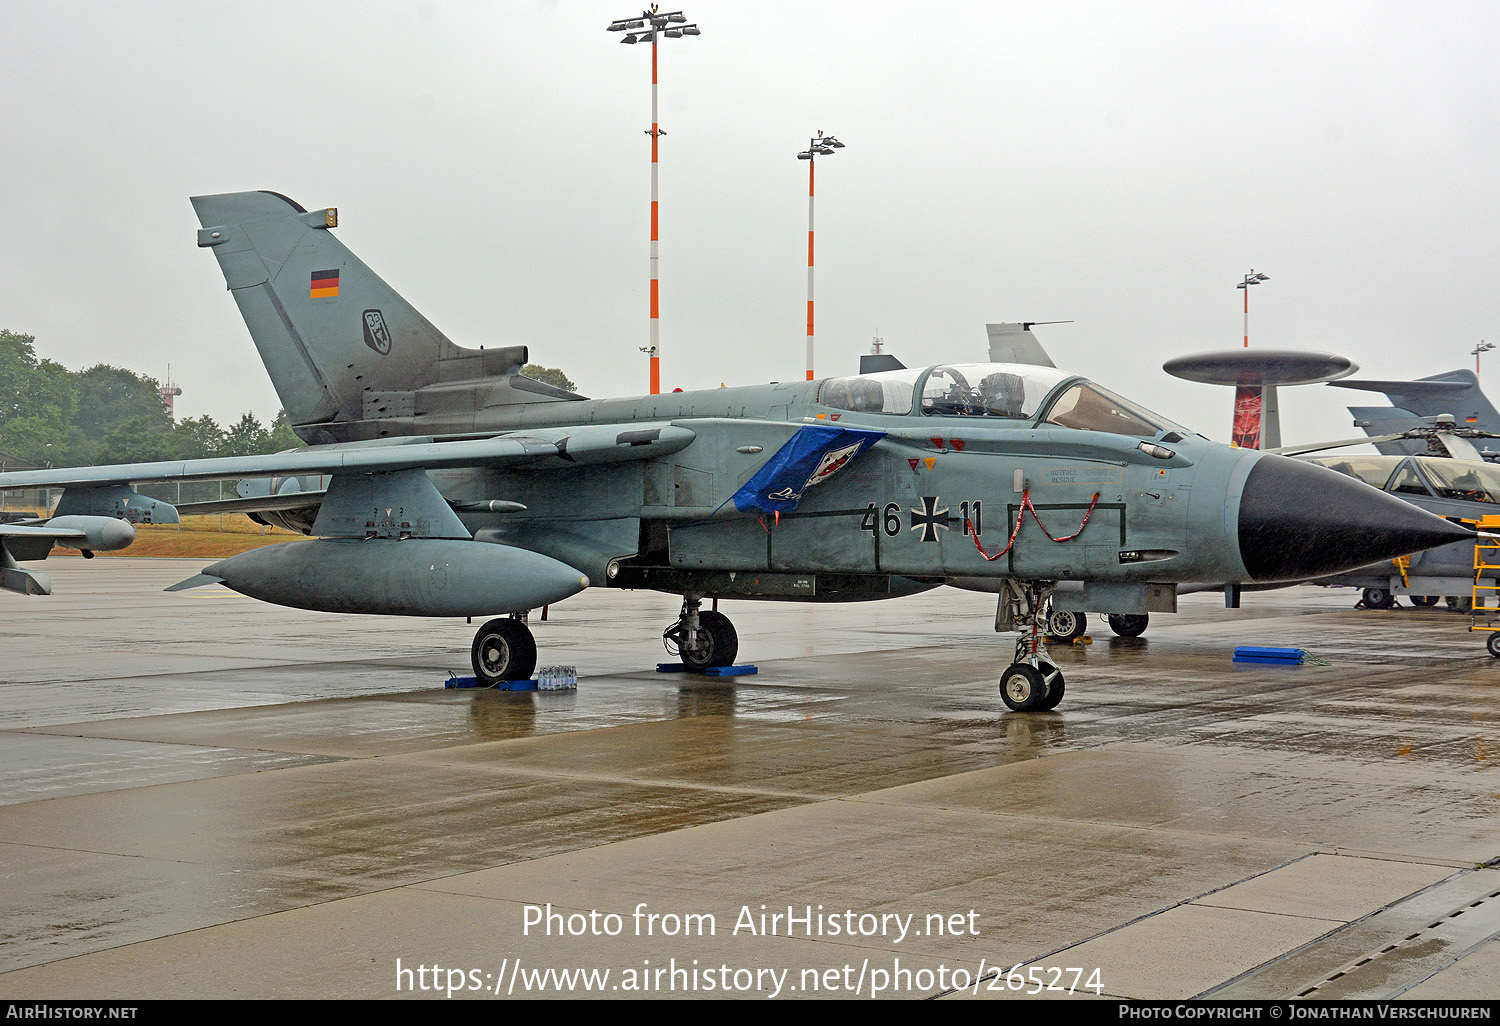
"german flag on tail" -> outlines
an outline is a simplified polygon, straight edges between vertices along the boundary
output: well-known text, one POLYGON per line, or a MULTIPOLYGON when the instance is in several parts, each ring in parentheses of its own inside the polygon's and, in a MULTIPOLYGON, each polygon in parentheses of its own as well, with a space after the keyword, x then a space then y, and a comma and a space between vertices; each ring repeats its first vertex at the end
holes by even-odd
POLYGON ((339 293, 340 270, 336 268, 325 270, 316 270, 311 273, 310 286, 310 298, 328 298, 337 297, 339 293))

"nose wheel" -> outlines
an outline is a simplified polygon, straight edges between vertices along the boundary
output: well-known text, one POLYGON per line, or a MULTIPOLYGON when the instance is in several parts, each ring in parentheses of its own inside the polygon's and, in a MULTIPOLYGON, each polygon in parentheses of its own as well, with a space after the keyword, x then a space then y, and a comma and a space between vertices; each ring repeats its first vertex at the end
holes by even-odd
POLYGON ((1016 712, 1047 711, 1055 708, 1063 698, 1065 691, 1065 682, 1062 672, 1052 663, 1042 662, 1034 667, 1025 663, 1012 664, 1001 677, 1000 688, 1002 699, 1008 708, 1016 712))

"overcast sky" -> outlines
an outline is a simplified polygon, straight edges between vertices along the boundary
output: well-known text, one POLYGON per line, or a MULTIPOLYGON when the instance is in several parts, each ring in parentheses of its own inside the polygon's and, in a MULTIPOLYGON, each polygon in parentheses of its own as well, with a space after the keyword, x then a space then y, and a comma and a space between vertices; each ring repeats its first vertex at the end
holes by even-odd
MULTIPOLYGON (((986 321, 1072 319, 1037 331, 1056 361, 1222 441, 1229 435, 1229 390, 1167 377, 1160 364, 1172 356, 1241 345, 1241 277, 1252 268, 1271 276, 1251 294, 1250 346, 1335 351, 1360 363, 1362 377, 1418 377, 1469 365, 1479 339, 1500 340, 1497 81, 1500 4, 1480 3, 941 3, 696 2, 682 9, 703 33, 661 44, 661 261, 663 386, 692 388, 803 377, 807 165, 795 157, 820 128, 848 145, 818 162, 818 375, 852 372, 876 333, 909 365, 984 359, 986 321)), ((36 335, 39 353, 74 369, 107 361, 180 384, 179 415, 274 415, 279 404, 210 253, 197 250, 189 195, 269 188, 312 208, 338 206, 343 241, 461 346, 528 344, 533 361, 562 368, 592 397, 646 392, 650 53, 604 30, 639 10, 624 2, 119 3, 0 0, 0 327, 36 335)), ((1316 385, 1282 393, 1286 441, 1355 434, 1344 406, 1361 395, 1316 385)), ((1482 376, 1499 390, 1500 350, 1482 376)))

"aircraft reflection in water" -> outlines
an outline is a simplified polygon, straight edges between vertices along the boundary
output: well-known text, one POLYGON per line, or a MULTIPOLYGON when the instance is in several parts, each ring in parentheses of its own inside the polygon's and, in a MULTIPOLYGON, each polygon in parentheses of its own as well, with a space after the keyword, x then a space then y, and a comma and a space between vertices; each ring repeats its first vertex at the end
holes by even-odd
POLYGON ((732 663, 739 647, 734 626, 703 599, 867 600, 910 594, 957 580, 983 580, 1000 593, 996 628, 1020 631, 1000 692, 1012 710, 1052 709, 1063 697, 1064 679, 1044 648, 1038 615, 1056 591, 1076 607, 1131 613, 1174 610, 1179 581, 1271 582, 1313 579, 1470 536, 1470 532, 1347 476, 1296 460, 1218 445, 1063 369, 1023 364, 972 364, 619 399, 589 400, 521 376, 526 347, 473 350, 457 347, 332 236, 336 215, 265 192, 196 197, 200 246, 212 249, 291 420, 309 448, 274 455, 0 474, 0 487, 65 487, 53 519, 2 528, 5 588, 35 595, 51 589, 43 574, 16 562, 44 557, 54 543, 87 551, 128 545, 133 523, 175 521, 179 511, 134 490, 142 482, 329 474, 328 486, 184 507, 188 513, 234 509, 317 536, 221 560, 173 589, 214 583, 280 605, 317 610, 431 616, 499 615, 477 631, 470 656, 483 681, 527 678, 537 659, 526 613, 592 586, 659 590, 684 596, 680 615, 664 635, 690 670, 732 663))

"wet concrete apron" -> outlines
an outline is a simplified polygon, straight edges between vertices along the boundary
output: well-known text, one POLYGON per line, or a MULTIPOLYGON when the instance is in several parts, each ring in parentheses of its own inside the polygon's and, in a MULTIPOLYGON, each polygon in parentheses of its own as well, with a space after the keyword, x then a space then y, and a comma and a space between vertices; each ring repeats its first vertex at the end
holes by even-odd
POLYGON ((1186 596, 1178 616, 1155 616, 1145 638, 1121 640, 1091 616, 1092 645, 1055 649, 1069 692, 1056 713, 1008 714, 995 689, 1011 643, 993 632, 993 599, 948 589, 888 603, 835 606, 723 603, 760 675, 721 681, 652 673, 678 602, 669 596, 590 590, 534 624, 543 661, 578 665, 577 693, 445 692, 443 678, 466 669, 471 628, 461 622, 342 617, 273 608, 215 588, 166 596, 159 589, 200 569, 191 561, 52 560, 53 598, 0 597, 0 997, 397 996, 396 962, 496 971, 502 959, 623 969, 668 963, 804 969, 850 966, 965 969, 980 985, 911 987, 901 995, 1017 996, 983 974, 1016 966, 1098 968, 1102 995, 1144 997, 1500 997, 1500 828, 1500 663, 1446 610, 1353 611, 1356 593, 1305 588, 1246 596, 1243 610, 1225 611, 1217 595, 1186 596), (729 931, 744 908, 938 916, 973 914, 974 930, 917 930, 905 937, 729 931), (561 910, 715 916, 714 936, 548 936, 522 927, 528 905, 561 910), (1232 664, 1236 644, 1304 647, 1321 661, 1296 668, 1232 664))

